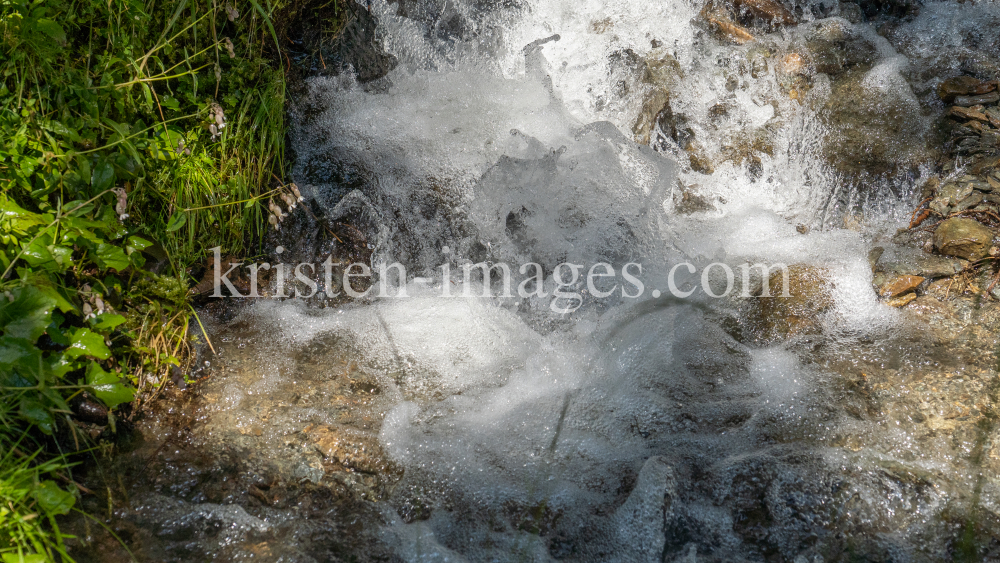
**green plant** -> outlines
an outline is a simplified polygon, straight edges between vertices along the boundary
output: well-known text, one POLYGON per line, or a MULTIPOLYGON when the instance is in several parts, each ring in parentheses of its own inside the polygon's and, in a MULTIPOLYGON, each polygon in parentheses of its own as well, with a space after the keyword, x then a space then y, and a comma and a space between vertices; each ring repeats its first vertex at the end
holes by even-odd
MULTIPOLYGON (((47 477, 65 477, 64 472, 70 468, 64 456, 48 456, 44 449, 36 448, 32 454, 25 454, 22 450, 27 445, 32 445, 26 434, 22 434, 16 439, 5 431, 0 431, 0 480, 0 560, 4 563, 40 563, 54 560, 57 555, 69 560, 63 540, 67 537, 60 532, 56 517, 67 514, 74 506, 76 499, 75 495, 47 477), (48 527, 40 526, 43 521, 48 527)), ((7 395, 0 403, 0 423, 6 428, 12 416, 18 397, 14 395, 7 395)))
POLYGON ((19 525, 15 544, 0 543, 4 563, 13 548, 22 555, 67 558, 55 519, 39 497, 39 486, 55 495, 45 477, 65 462, 57 446, 67 441, 81 448, 70 405, 76 395, 86 392, 111 408, 153 396, 171 370, 183 369, 190 360, 190 266, 203 258, 203 249, 220 246, 229 254, 242 254, 264 232, 271 181, 281 176, 285 93, 284 69, 271 61, 278 48, 271 21, 274 6, 254 0, 126 0, 120 1, 0 0, 0 170, 0 400, 5 406, 0 445, 0 501, 11 502, 0 526, 19 525), (28 438, 33 454, 12 456, 7 445, 28 438), (13 521, 41 506, 39 517, 13 521))

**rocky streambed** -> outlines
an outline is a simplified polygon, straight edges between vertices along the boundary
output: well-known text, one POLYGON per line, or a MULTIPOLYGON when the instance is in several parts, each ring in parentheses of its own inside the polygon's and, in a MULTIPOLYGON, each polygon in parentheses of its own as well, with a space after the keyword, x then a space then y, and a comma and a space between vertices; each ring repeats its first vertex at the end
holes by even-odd
MULTIPOLYGON (((200 312, 213 346, 202 343, 189 382, 169 387, 145 416, 119 428, 107 465, 86 471, 84 503, 108 528, 80 519, 69 524, 79 560, 130 560, 112 532, 142 561, 391 561, 1000 561, 999 294, 996 236, 1000 227, 999 46, 988 33, 1000 13, 991 3, 897 2, 670 4, 617 7, 402 2, 359 11, 344 45, 329 48, 356 71, 305 80, 292 111, 296 182, 307 200, 268 237, 269 262, 402 262, 413 275, 431 277, 440 264, 537 261, 547 268, 562 260, 643 262, 650 287, 677 262, 787 262, 791 297, 729 295, 722 299, 586 299, 572 316, 553 316, 544 299, 440 298, 443 280, 407 283, 410 299, 330 299, 344 286, 314 276, 322 292, 307 299, 205 300, 200 312)), ((274 277, 260 281, 264 296, 277 294, 274 277)))

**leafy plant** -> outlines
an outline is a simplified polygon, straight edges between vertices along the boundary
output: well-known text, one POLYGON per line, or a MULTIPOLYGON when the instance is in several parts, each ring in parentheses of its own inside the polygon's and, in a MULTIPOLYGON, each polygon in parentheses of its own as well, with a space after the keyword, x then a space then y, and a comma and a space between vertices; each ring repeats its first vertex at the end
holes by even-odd
POLYGON ((281 65, 272 63, 277 36, 270 22, 274 6, 255 0, 126 0, 120 1, 0 0, 0 173, 0 401, 6 410, 0 428, 0 504, 0 557, 27 561, 65 555, 55 518, 72 495, 47 477, 65 461, 56 447, 68 432, 77 439, 71 404, 84 391, 111 409, 152 396, 172 369, 183 369, 190 360, 189 266, 202 259, 203 249, 221 246, 226 253, 241 254, 263 233, 271 182, 281 176, 284 123, 285 78, 281 65), (7 446, 26 438, 32 444, 31 455, 13 455, 7 446), (8 529, 14 541, 4 543, 8 529))

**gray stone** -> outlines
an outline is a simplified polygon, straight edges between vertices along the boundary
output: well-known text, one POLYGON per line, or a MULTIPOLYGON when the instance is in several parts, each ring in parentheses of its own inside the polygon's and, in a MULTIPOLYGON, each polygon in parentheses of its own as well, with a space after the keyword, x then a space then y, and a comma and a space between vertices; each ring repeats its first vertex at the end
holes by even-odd
POLYGON ((984 198, 982 194, 975 191, 973 194, 966 198, 956 205, 954 211, 959 212, 969 209, 978 205, 982 202, 984 198))
POLYGON ((618 549, 632 561, 659 561, 663 553, 668 523, 673 519, 674 500, 677 496, 677 485, 673 469, 665 456, 653 456, 644 463, 637 478, 635 487, 626 500, 614 513, 616 528, 622 531, 621 544, 618 549))
POLYGON ((875 268, 876 272, 894 275, 917 275, 926 278, 936 278, 950 276, 962 270, 964 266, 963 261, 957 259, 928 254, 919 249, 902 246, 888 246, 879 258, 875 268))
POLYGON ((950 182, 943 185, 938 191, 938 197, 946 200, 950 206, 954 206, 971 195, 973 190, 973 183, 966 181, 961 181, 957 182, 950 182))
POLYGON ((954 217, 943 221, 934 232, 934 243, 937 250, 943 254, 960 257, 972 260, 977 260, 985 256, 993 240, 993 231, 973 219, 954 217))
POLYGON ((875 270, 875 267, 879 259, 885 251, 885 247, 877 246, 870 250, 868 257, 869 264, 873 271, 875 270))
POLYGON ((857 24, 864 21, 864 15, 862 9, 857 3, 849 2, 840 4, 840 15, 853 24, 857 24))
POLYGON ((985 104, 991 104, 1000 101, 1000 93, 994 92, 989 92, 991 93, 973 96, 956 96, 953 102, 953 105, 968 107, 985 104))
POLYGON ((939 197, 931 201, 929 205, 930 209, 936 213, 943 216, 950 214, 950 206, 948 198, 939 197))

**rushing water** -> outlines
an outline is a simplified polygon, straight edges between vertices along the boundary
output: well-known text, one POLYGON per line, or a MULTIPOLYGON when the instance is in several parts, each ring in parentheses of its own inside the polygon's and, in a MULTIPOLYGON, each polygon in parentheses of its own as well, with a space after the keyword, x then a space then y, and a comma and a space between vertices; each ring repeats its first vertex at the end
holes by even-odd
MULTIPOLYGON (((800 1, 793 7, 799 23, 739 47, 719 40, 699 24, 700 3, 678 0, 620 2, 401 0, 401 4, 373 3, 381 42, 399 63, 386 77, 360 84, 351 73, 310 79, 293 108, 294 180, 334 224, 351 224, 374 268, 398 261, 407 269, 406 298, 373 297, 322 307, 300 300, 261 300, 210 326, 218 352, 187 431, 209 449, 233 448, 267 486, 254 486, 263 508, 236 493, 204 493, 204 480, 133 499, 134 518, 156 528, 167 557, 320 561, 348 556, 315 547, 331 540, 359 558, 413 561, 942 561, 958 557, 970 540, 988 558, 1000 510, 992 440, 972 422, 942 414, 956 396, 985 397, 992 340, 969 344, 879 302, 871 287, 870 249, 906 225, 928 167, 925 140, 932 139, 936 82, 968 63, 968 36, 995 35, 1000 9, 992 2, 926 2, 919 14, 876 32, 876 22, 850 23, 844 4, 800 1), (768 342, 748 336, 755 303, 736 290, 727 298, 669 296, 670 268, 686 260, 699 268, 679 285, 696 284, 708 262, 806 264, 817 268, 829 306, 814 317, 819 332, 768 342), (546 279, 529 297, 462 297, 462 265, 481 261, 510 264, 517 288, 520 264, 539 263, 546 279), (362 503, 334 504, 320 514, 276 501, 274 480, 323 485, 362 503), (562 263, 612 265, 611 295, 595 297, 584 272, 574 285, 558 288, 553 269, 562 263), (579 295, 572 313, 555 312, 554 290, 579 295), (628 263, 641 264, 642 296, 621 272, 628 263), (674 118, 643 129, 664 103, 668 99, 674 118), (815 71, 831 55, 843 73, 815 71), (222 532, 204 534, 194 522, 213 522, 222 532), (367 538, 330 540, 322 530, 367 538), (861 157, 874 174, 849 170, 861 157), (958 385, 947 401, 930 394, 958 385)), ((320 261, 336 243, 281 239, 292 257, 320 261)))

